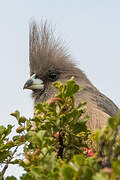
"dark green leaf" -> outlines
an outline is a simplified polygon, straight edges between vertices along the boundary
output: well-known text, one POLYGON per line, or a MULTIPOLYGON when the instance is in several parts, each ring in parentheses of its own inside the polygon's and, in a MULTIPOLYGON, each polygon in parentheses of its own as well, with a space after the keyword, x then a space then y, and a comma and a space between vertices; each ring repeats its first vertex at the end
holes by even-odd
POLYGON ((3 150, 5 151, 0 151, 0 163, 4 161, 6 158, 7 160, 8 154, 9 156, 9 151, 7 150, 3 150))
POLYGON ((8 135, 11 133, 13 126, 12 125, 8 125, 7 129, 5 130, 5 134, 8 135))
POLYGON ((43 112, 43 104, 42 103, 38 103, 35 107, 37 109, 42 112, 43 112))
POLYGON ((20 136, 14 136, 13 139, 13 141, 20 140, 20 136))
POLYGON ((116 160, 115 162, 115 159, 112 163, 112 168, 117 175, 120 175, 120 160, 116 160))
POLYGON ((70 165, 64 165, 62 169, 63 176, 64 176, 66 180, 72 180, 74 175, 75 171, 70 165))
POLYGON ((40 175, 41 171, 39 167, 33 167, 31 170, 31 172, 34 176, 39 177, 40 177, 40 175))
POLYGON ((8 178, 7 176, 5 180, 17 180, 17 178, 13 176, 8 176, 8 178))

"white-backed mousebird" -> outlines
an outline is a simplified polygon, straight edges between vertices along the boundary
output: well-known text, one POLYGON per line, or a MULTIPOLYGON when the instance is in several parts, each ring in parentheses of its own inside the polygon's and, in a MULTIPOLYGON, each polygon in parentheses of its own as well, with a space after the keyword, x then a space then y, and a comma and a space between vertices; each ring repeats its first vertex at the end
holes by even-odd
POLYGON ((83 90, 76 94, 76 104, 81 101, 87 101, 87 112, 90 116, 90 120, 88 122, 88 127, 91 129, 102 128, 108 119, 108 117, 116 115, 119 109, 110 99, 103 94, 91 83, 83 72, 78 68, 74 64, 71 57, 61 41, 55 37, 50 25, 48 25, 47 22, 43 23, 42 21, 39 27, 35 22, 30 23, 29 42, 29 53, 30 69, 30 73, 31 77, 27 81, 24 86, 24 89, 28 89, 32 90, 32 94, 35 104, 38 102, 43 102, 53 97, 56 92, 56 90, 53 84, 54 81, 58 80, 64 83, 68 80, 73 76, 78 85, 83 86, 83 90))

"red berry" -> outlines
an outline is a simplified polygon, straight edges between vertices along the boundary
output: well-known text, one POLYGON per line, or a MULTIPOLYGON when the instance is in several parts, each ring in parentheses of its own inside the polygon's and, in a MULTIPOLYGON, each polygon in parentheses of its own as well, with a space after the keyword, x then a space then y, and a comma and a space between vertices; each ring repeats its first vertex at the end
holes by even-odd
POLYGON ((94 152, 90 149, 90 150, 86 147, 83 148, 86 153, 86 155, 90 157, 94 156, 94 152))
POLYGON ((112 169, 111 168, 107 168, 107 167, 102 170, 107 173, 112 173, 112 169))
POLYGON ((89 150, 87 154, 87 156, 91 157, 94 156, 94 152, 91 150, 89 150))
POLYGON ((60 133, 58 132, 57 131, 54 135, 54 137, 59 138, 60 133))
POLYGON ((54 97, 56 98, 52 98, 50 101, 50 104, 53 104, 57 101, 62 101, 62 99, 58 97, 54 97))
POLYGON ((84 149, 83 147, 84 151, 88 152, 89 151, 88 148, 84 147, 84 149))

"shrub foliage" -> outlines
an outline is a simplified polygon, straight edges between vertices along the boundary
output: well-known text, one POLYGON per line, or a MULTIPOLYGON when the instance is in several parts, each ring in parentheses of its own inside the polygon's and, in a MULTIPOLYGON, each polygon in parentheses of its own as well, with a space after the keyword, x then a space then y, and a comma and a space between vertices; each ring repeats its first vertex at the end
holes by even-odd
POLYGON ((10 136, 14 128, 11 124, 6 127, 0 125, 0 162, 2 169, 0 173, 0 179, 13 180, 17 178, 13 176, 15 175, 6 177, 5 174, 9 164, 18 165, 24 168, 24 174, 19 178, 22 180, 69 180, 120 180, 120 119, 120 115, 110 118, 109 119, 107 124, 102 131, 97 130, 92 132, 87 128, 86 124, 90 117, 86 114, 87 104, 84 102, 80 102, 79 106, 75 106, 75 102, 74 97, 75 93, 81 90, 72 77, 64 86, 61 82, 55 82, 54 85, 58 90, 58 94, 50 100, 44 103, 40 103, 36 105, 33 118, 28 119, 20 115, 19 111, 16 111, 10 115, 15 117, 17 121, 18 125, 15 136, 14 135, 10 141, 10 136), (18 154, 21 150, 22 152, 18 154))

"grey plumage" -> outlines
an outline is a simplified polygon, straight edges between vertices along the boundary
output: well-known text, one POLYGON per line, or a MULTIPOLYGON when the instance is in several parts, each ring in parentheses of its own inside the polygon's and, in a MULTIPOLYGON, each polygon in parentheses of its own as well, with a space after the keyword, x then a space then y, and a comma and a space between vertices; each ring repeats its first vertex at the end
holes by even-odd
MULTIPOLYGON (((33 96, 35 104, 38 102, 43 102, 53 97, 56 92, 56 91, 52 84, 54 80, 58 80, 64 83, 73 76, 78 84, 83 87, 82 91, 76 94, 76 104, 81 101, 86 101, 87 103, 88 110, 87 111, 91 118, 90 119, 88 123, 88 126, 92 129, 98 128, 102 128, 103 126, 106 122, 109 116, 114 116, 118 111, 118 107, 108 98, 97 90, 97 88, 90 82, 86 76, 80 69, 75 66, 66 48, 63 44, 59 39, 55 38, 54 34, 50 25, 47 24, 47 22, 43 23, 39 26, 34 22, 33 21, 30 25, 29 44, 30 50, 29 48, 30 57, 29 55, 30 65, 30 75, 31 75, 35 74, 33 79, 32 77, 32 80, 34 85, 30 86, 28 86, 29 82, 27 80, 27 84, 23 87, 25 88, 33 90, 32 96, 33 96), (43 82, 42 86, 41 82, 43 82), (43 80, 41 81, 38 80, 43 80)), ((28 80, 31 81, 31 79, 28 80)))

